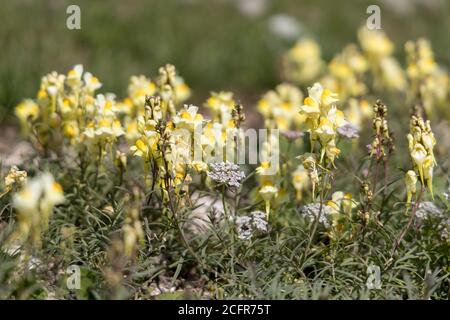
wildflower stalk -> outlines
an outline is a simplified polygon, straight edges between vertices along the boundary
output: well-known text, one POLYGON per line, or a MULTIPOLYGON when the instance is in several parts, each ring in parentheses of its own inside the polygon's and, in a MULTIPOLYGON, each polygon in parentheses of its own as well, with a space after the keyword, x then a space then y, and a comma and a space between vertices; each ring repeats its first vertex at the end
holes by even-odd
POLYGON ((407 224, 405 228, 404 228, 395 242, 394 245, 391 255, 391 260, 394 255, 397 249, 407 232, 411 226, 414 220, 417 210, 418 209, 425 189, 423 185, 424 184, 421 184, 421 188, 418 197, 407 224))
POLYGON ((315 217, 312 230, 309 237, 307 245, 301 260, 303 264, 310 250, 313 241, 316 234, 321 217, 323 210, 324 206, 324 202, 325 196, 324 192, 326 189, 326 185, 328 181, 328 172, 326 172, 322 180, 322 185, 320 189, 319 200, 320 206, 319 204, 319 209, 318 213, 315 217))

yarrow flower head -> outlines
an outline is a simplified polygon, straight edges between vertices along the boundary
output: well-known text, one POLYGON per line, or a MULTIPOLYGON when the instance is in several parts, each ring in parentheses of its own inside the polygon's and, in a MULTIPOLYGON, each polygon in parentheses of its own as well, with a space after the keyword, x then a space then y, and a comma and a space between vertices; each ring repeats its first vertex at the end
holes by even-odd
POLYGON ((268 224, 265 218, 265 213, 261 211, 254 211, 248 216, 237 216, 235 219, 236 228, 238 235, 239 239, 244 240, 251 240, 252 236, 258 233, 266 233, 268 230, 268 224))
POLYGON ((301 214, 311 222, 315 221, 315 219, 319 218, 319 223, 323 224, 326 228, 330 228, 331 226, 331 221, 330 223, 331 218, 332 210, 329 206, 325 205, 321 205, 320 203, 309 203, 311 204, 304 205, 300 210, 301 214))
POLYGON ((443 210, 437 206, 434 202, 426 201, 420 203, 416 212, 416 217, 421 220, 433 218, 442 218, 444 217, 443 212, 443 210))
POLYGON ((359 132, 358 128, 354 125, 351 123, 349 122, 347 123, 341 127, 337 128, 337 133, 342 136, 348 139, 354 139, 359 138, 359 132))
POLYGON ((242 181, 245 177, 245 172, 241 171, 239 165, 227 161, 223 162, 213 163, 209 164, 209 170, 207 173, 207 175, 210 179, 219 184, 222 184, 229 187, 240 188, 242 181))
POLYGON ((8 192, 12 190, 17 187, 19 188, 25 184, 27 180, 27 172, 19 169, 17 166, 14 166, 10 168, 10 170, 5 178, 4 185, 5 183, 5 190, 8 192))

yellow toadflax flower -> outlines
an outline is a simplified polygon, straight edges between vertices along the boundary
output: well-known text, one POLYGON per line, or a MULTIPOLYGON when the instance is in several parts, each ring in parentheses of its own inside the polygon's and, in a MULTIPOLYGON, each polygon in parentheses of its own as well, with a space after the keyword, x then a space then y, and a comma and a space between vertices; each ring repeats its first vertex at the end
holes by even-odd
POLYGON ((352 211, 357 205, 352 196, 350 193, 345 193, 341 191, 338 191, 333 193, 332 198, 327 204, 329 206, 331 214, 340 214, 341 211, 347 215, 350 215, 352 211))
POLYGON ((410 128, 410 132, 407 136, 410 154, 413 161, 415 171, 418 173, 422 185, 426 184, 433 197, 432 178, 433 180, 433 170, 436 163, 433 151, 434 146, 436 142, 434 135, 431 129, 430 121, 423 122, 425 121, 420 117, 414 115, 411 117, 410 128))
POLYGON ((203 124, 204 120, 203 116, 198 111, 198 107, 193 105, 185 105, 183 110, 180 111, 173 119, 174 124, 179 128, 184 128, 188 129, 192 131, 193 130, 198 126, 203 124))
POLYGON ((302 166, 304 165, 299 165, 296 170, 292 173, 292 181, 294 188, 296 191, 296 197, 297 201, 301 201, 302 197, 302 191, 307 188, 310 183, 309 172, 302 166))
POLYGON ((26 99, 17 106, 16 105, 15 112, 16 116, 19 118, 24 135, 25 134, 27 134, 31 125, 30 123, 31 123, 38 119, 38 118, 40 114, 40 109, 38 104, 32 100, 30 99, 26 99))
POLYGON ((314 41, 310 39, 305 39, 297 42, 294 47, 285 53, 282 58, 282 65, 284 77, 288 80, 298 84, 307 84, 317 79, 322 71, 324 64, 321 58, 321 51, 319 45, 314 41))
POLYGON ((390 90, 403 90, 406 86, 406 80, 402 69, 398 61, 392 56, 394 49, 394 45, 382 31, 378 30, 370 30, 363 25, 358 32, 358 38, 363 51, 366 56, 375 79, 375 86, 379 88, 386 88, 390 90))
POLYGON ((223 125, 227 125, 232 118, 232 111, 236 103, 233 97, 233 92, 228 92, 222 91, 217 93, 213 91, 210 96, 205 103, 205 107, 211 111, 212 117, 214 121, 219 121, 223 125))
POLYGON ((15 236, 25 240, 30 239, 31 241, 39 243, 41 232, 47 229, 50 216, 55 206, 64 202, 65 199, 61 185, 55 182, 53 176, 48 173, 44 173, 27 182, 21 190, 13 195, 13 205, 17 212, 18 227, 15 236))
POLYGON ((257 174, 260 187, 258 191, 259 194, 264 201, 265 205, 265 209, 268 221, 271 206, 271 202, 277 198, 280 190, 277 186, 276 182, 279 178, 277 174, 278 170, 274 170, 271 163, 268 161, 262 161, 260 165, 256 170, 256 174, 257 174))
POLYGON ((330 74, 326 76, 324 81, 334 85, 331 87, 338 92, 341 99, 345 100, 350 97, 358 97, 364 95, 367 90, 366 86, 362 80, 364 72, 368 69, 368 63, 366 59, 354 44, 350 44, 345 47, 342 52, 335 56, 329 64, 328 67, 330 74))
POLYGON ((406 172, 405 177, 405 182, 407 194, 407 203, 409 204, 411 201, 412 197, 416 192, 417 191, 416 187, 417 181, 417 177, 416 173, 412 170, 410 170, 406 172))
POLYGON ((394 45, 385 34, 384 32, 377 30, 371 30, 364 26, 359 29, 358 34, 358 38, 361 46, 364 52, 366 53, 370 60, 378 60, 383 58, 392 54, 394 50, 394 45))
POLYGON ((287 83, 282 83, 275 88, 275 90, 268 91, 260 100, 257 107, 259 112, 264 116, 266 128, 277 128, 284 131, 290 130, 293 124, 297 126, 303 124, 305 117, 297 112, 298 105, 300 105, 303 98, 303 93, 296 87, 287 83))
POLYGON ((270 208, 270 204, 273 199, 277 196, 278 192, 278 188, 273 185, 269 184, 265 184, 259 191, 260 196, 261 196, 265 203, 265 210, 267 218, 267 222, 269 220, 270 208))
POLYGON ((340 151, 336 146, 335 138, 337 133, 337 129, 341 127, 346 123, 343 112, 337 109, 335 104, 338 100, 337 95, 331 91, 325 88, 319 83, 315 83, 312 87, 308 88, 308 96, 304 100, 304 104, 300 108, 300 114, 305 115, 307 128, 310 134, 311 146, 313 151, 317 141, 320 144, 321 150, 320 162, 322 162, 325 156, 333 166, 334 164, 334 159, 339 155, 340 151))
POLYGON ((409 100, 422 105, 431 117, 435 107, 445 107, 447 104, 449 78, 445 68, 439 66, 435 60, 433 51, 430 42, 423 38, 421 38, 416 41, 408 41, 405 45, 405 49, 408 63, 407 70, 408 79, 410 80, 409 100))

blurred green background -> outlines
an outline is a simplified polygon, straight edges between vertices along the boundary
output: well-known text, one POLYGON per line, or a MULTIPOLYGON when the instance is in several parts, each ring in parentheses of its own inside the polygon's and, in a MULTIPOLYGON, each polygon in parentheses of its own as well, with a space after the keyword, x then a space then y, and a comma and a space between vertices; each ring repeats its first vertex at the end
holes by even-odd
POLYGON ((314 37, 322 46, 324 59, 329 59, 347 43, 356 40, 356 30, 367 19, 366 9, 369 4, 378 4, 381 8, 381 20, 383 28, 397 45, 396 55, 403 60, 403 42, 425 35, 432 41, 437 59, 441 64, 450 65, 449 43, 450 15, 450 1, 446 0, 354 0, 329 1, 323 0, 130 0, 125 1, 59 0, 36 1, 28 0, 2 0, 0 8, 0 41, 1 45, 0 80, 0 122, 12 121, 11 110, 23 97, 35 97, 41 76, 53 70, 65 73, 71 66, 81 63, 104 83, 103 91, 112 91, 122 98, 126 93, 128 78, 134 74, 155 75, 158 67, 166 63, 174 63, 193 91, 192 103, 200 104, 211 90, 232 90, 244 101, 254 102, 259 94, 272 87, 279 81, 277 67, 279 55, 299 38, 306 35, 314 37), (72 3, 81 7, 81 30, 68 30, 66 26, 66 9, 72 3))

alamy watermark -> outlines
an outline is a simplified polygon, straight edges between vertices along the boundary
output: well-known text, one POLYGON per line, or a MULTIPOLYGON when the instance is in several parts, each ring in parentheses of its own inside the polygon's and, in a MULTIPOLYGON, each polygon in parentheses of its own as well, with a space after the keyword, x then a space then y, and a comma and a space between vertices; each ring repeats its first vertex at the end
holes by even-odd
POLYGON ((369 290, 374 289, 381 289, 381 274, 380 267, 376 265, 370 265, 367 269, 368 279, 367 277, 366 285, 369 290))
POLYGON ((247 164, 254 165, 264 162, 268 164, 262 175, 276 175, 279 165, 279 129, 258 129, 250 128, 246 129, 238 128, 228 129, 224 132, 221 127, 206 128, 203 124, 196 124, 193 129, 182 128, 178 128, 171 132, 172 143, 179 146, 183 157, 186 162, 203 163, 231 162, 237 164, 247 164))
POLYGON ((81 287, 81 276, 80 267, 77 265, 71 265, 66 269, 66 273, 68 276, 66 281, 66 285, 69 290, 79 290, 81 287))
POLYGON ((371 15, 367 18, 366 23, 366 25, 369 30, 377 30, 381 29, 381 10, 379 6, 377 5, 371 5, 367 7, 366 13, 371 15))
POLYGON ((70 30, 77 30, 81 29, 81 10, 79 6, 77 5, 69 5, 66 10, 66 13, 69 15, 66 20, 66 27, 70 30))

